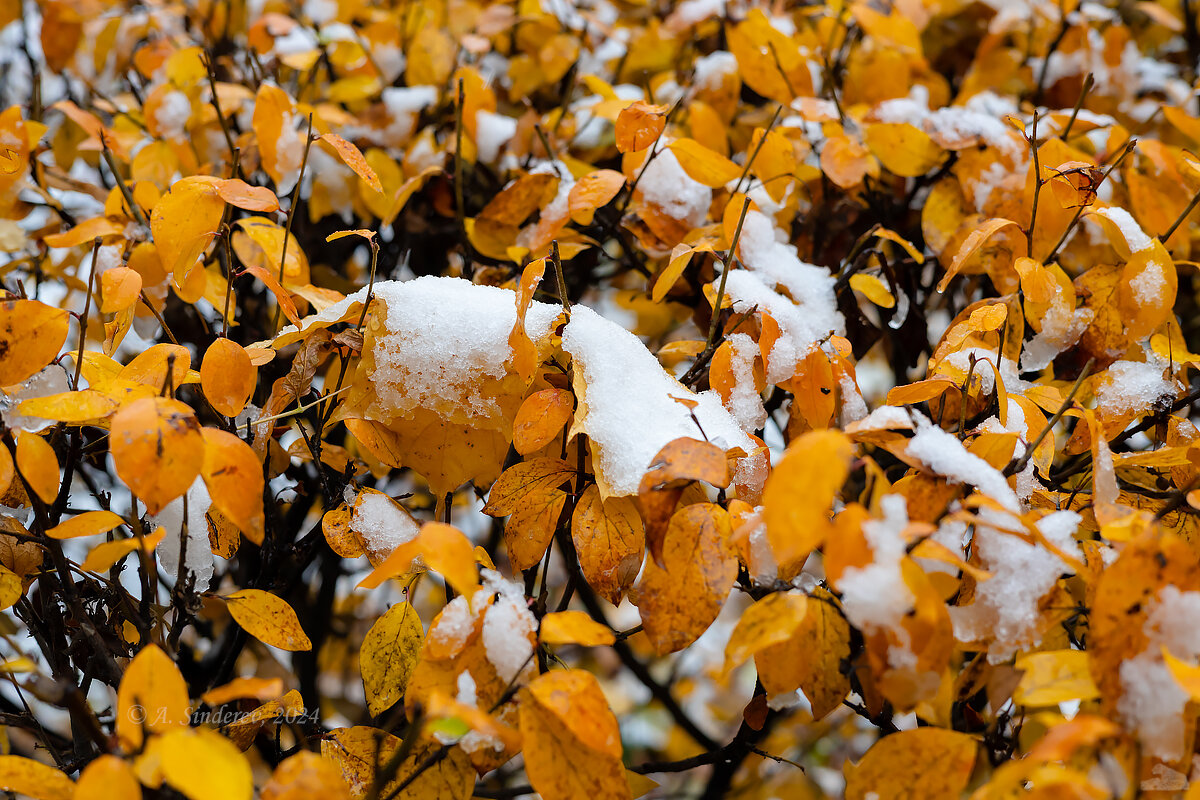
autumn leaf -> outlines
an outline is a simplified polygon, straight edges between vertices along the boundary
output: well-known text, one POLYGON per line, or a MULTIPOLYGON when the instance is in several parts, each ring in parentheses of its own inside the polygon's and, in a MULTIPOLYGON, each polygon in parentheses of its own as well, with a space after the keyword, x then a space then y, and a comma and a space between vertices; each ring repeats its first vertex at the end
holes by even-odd
POLYGON ((158 734, 188 726, 190 707, 187 687, 179 670, 169 656, 158 645, 150 644, 142 648, 130 663, 123 676, 117 693, 116 731, 123 747, 130 752, 139 750, 144 740, 144 733, 158 734))
POLYGON ((553 671, 540 676, 521 692, 520 727, 523 739, 527 773, 535 789, 548 800, 565 800, 573 798, 630 798, 630 792, 624 781, 621 740, 616 718, 611 711, 596 679, 589 673, 579 670, 553 671))
POLYGON ((763 502, 768 541, 779 565, 799 564, 810 552, 821 544, 830 531, 829 508, 835 493, 839 491, 849 472, 849 460, 852 450, 849 441, 839 431, 814 431, 803 435, 790 444, 783 459, 772 472, 764 490, 763 502))
POLYGON ((402 698, 423 644, 424 632, 416 611, 407 603, 400 603, 393 606, 374 623, 363 639, 360 654, 360 666, 369 709, 373 715, 378 715, 402 698))
POLYGON ((644 150, 654 143, 662 132, 665 126, 667 107, 638 101, 622 109, 616 120, 616 144, 619 151, 624 153, 644 150))
POLYGON ((632 499, 620 497, 602 499, 598 487, 594 484, 587 487, 578 500, 573 512, 571 526, 573 542, 577 552, 581 570, 588 583, 604 598, 616 605, 634 581, 642 565, 645 543, 644 525, 632 499))
POLYGON ((662 568, 651 560, 646 563, 641 579, 630 597, 641 613, 645 632, 658 653, 675 652, 689 645, 707 629, 719 612, 737 572, 737 562, 729 542, 731 532, 727 513, 716 505, 700 503, 683 507, 672 517, 664 538, 662 568))
POLYGON ((505 538, 510 559, 516 569, 526 569, 538 563, 552 539, 558 520, 567 499, 567 492, 558 488, 575 478, 575 469, 565 461, 549 458, 535 458, 512 467, 504 472, 493 486, 483 512, 493 516, 509 516, 505 529, 505 538))
POLYGON ((846 797, 863 800, 872 795, 881 799, 917 797, 956 799, 966 787, 976 758, 977 743, 971 737, 961 733, 933 728, 904 731, 878 741, 858 764, 846 769, 846 797))
POLYGON ((181 402, 163 398, 143 398, 125 406, 113 416, 110 448, 117 474, 146 505, 150 513, 156 513, 172 500, 186 492, 201 472, 205 444, 200 427, 191 409, 181 402))
POLYGON ((69 316, 65 311, 33 300, 5 300, 0 303, 0 386, 8 386, 22 382, 40 370, 56 357, 66 338, 69 324, 69 316))
POLYGON ((311 649, 312 643, 301 627, 295 612, 285 601, 265 591, 254 589, 243 589, 225 597, 229 613, 240 626, 265 644, 291 651, 302 651, 311 649))
POLYGON ((14 755, 2 755, 0 759, 0 786, 3 790, 18 793, 39 800, 69 800, 76 795, 76 786, 65 774, 52 767, 32 759, 14 755))

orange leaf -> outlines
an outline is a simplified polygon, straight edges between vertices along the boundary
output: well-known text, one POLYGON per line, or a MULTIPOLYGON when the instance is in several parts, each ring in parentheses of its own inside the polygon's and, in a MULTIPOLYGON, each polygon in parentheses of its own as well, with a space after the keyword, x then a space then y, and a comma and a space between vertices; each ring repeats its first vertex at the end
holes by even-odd
POLYGON ((949 283, 958 273, 969 258, 976 253, 985 242, 1000 230, 1009 226, 1017 226, 1016 222, 1003 218, 994 218, 986 221, 968 235, 958 250, 945 274, 939 282, 937 291, 944 292, 949 283))
POLYGON ((640 101, 636 101, 620 111, 615 124, 615 138, 618 151, 622 153, 641 151, 652 145, 665 129, 667 105, 653 105, 640 101))
POLYGON ((382 193, 383 187, 377 174, 369 165, 359 149, 353 144, 339 135, 332 133, 323 134, 320 138, 332 146, 343 161, 350 168, 375 191, 382 193))
POLYGON ((149 513, 156 514, 168 503, 186 492, 200 474, 204 451, 204 443, 199 424, 190 408, 181 402, 165 398, 156 397, 137 400, 125 406, 113 416, 110 440, 110 449, 117 474, 146 505, 149 513))
POLYGON ((742 168, 727 158, 705 147, 693 139, 681 138, 671 142, 668 147, 675 156, 683 170, 694 180, 709 187, 717 188, 737 179, 742 173, 742 168))
POLYGON ((609 203, 621 190, 625 184, 625 178, 622 173, 609 169, 601 169, 590 173, 579 179, 571 188, 568 198, 570 215, 573 221, 581 225, 590 225, 595 211, 609 203))
POLYGON ((559 434, 570 419, 574 409, 574 396, 568 391, 551 388, 536 392, 528 397, 522 404, 515 417, 513 427, 513 444, 518 453, 525 455, 537 451, 552 441, 559 434))
POLYGON ((246 210, 261 212, 273 212, 279 210, 278 199, 274 192, 265 187, 253 186, 239 179, 224 179, 218 181, 214 184, 218 195, 227 203, 246 210))

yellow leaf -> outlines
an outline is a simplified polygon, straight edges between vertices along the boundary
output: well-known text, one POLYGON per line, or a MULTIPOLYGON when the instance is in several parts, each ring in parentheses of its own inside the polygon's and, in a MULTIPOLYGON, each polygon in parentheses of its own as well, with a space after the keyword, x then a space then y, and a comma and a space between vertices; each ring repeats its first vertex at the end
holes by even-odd
POLYGON ((142 796, 141 787, 133 769, 128 763, 113 755, 103 755, 93 761, 83 770, 75 787, 73 800, 140 800, 142 796))
MULTIPOLYGON (((407 800, 460 800, 469 796, 477 774, 460 748, 451 749, 448 755, 429 765, 424 764, 442 748, 433 738, 421 738, 396 770, 394 779, 385 786, 378 796, 389 797, 396 793, 401 783, 409 781, 408 789, 397 797, 407 800)), ((401 740, 383 731, 363 726, 334 729, 321 739, 321 754, 339 767, 344 781, 355 799, 366 797, 371 790, 379 765, 386 764, 401 745, 401 740)))
POLYGON ((928 727, 899 732, 881 739, 869 750, 858 764, 846 766, 846 800, 899 800, 918 797, 924 800, 958 800, 969 779, 975 762, 977 745, 973 737, 957 732, 928 727))
POLYGON ((542 619, 539 634, 540 641, 546 644, 576 644, 586 646, 612 645, 615 641, 615 635, 611 629, 595 621, 584 612, 569 610, 546 614, 542 619))
POLYGON ((509 516, 505 529, 505 541, 511 562, 516 569, 523 570, 536 565, 545 553, 554 534, 558 519, 567 498, 566 492, 559 488, 576 477, 576 469, 566 462, 555 458, 535 458, 515 465, 504 472, 493 486, 483 512, 494 517, 509 516))
POLYGON ((81 391, 67 392, 28 399, 21 402, 17 410, 23 415, 75 424, 97 421, 110 415, 118 409, 118 403, 110 397, 96 390, 89 389, 81 391))
POLYGON ((751 657, 768 647, 786 641, 806 617, 808 602, 806 596, 798 592, 775 592, 758 601, 743 613, 732 633, 725 649, 725 672, 729 671, 751 657))
POLYGON ((32 376, 57 357, 68 332, 70 317, 66 310, 52 307, 34 300, 0 300, 0 386, 8 386, 20 383, 32 376))
POLYGON ((184 728, 170 731, 163 735, 157 749, 163 777, 168 784, 191 800, 250 800, 254 792, 253 779, 250 763, 231 741, 215 731, 205 728, 184 728))
POLYGON ((641 151, 651 146, 663 131, 665 125, 667 106, 652 105, 639 101, 631 104, 620 111, 615 124, 615 138, 618 151, 622 153, 641 151))
POLYGON ((236 678, 228 683, 205 692, 200 699, 211 707, 216 707, 236 699, 255 699, 261 701, 266 701, 278 698, 283 694, 284 686, 282 678, 236 678))
MULTIPOLYGON (((81 565, 82 570, 94 572, 103 572, 108 570, 122 558, 139 548, 139 539, 135 538, 126 538, 102 543, 94 547, 81 565)), ((144 552, 150 553, 163 538, 166 532, 164 528, 159 527, 153 534, 144 537, 140 540, 140 544, 144 552)))
POLYGON ((359 662, 368 708, 371 714, 377 716, 402 699, 410 677, 420 655, 424 640, 424 634, 420 618, 409 603, 403 602, 394 605, 376 620, 363 639, 360 651, 359 662))
POLYGON ((661 302, 675 285, 690 262, 694 249, 691 245, 680 243, 673 250, 668 264, 656 278, 652 291, 651 297, 654 302, 661 302))
POLYGON ((116 267, 107 270, 100 276, 102 300, 100 307, 101 312, 107 314, 120 312, 131 307, 138 301, 143 285, 143 277, 135 270, 128 267, 116 267))
MULTIPOLYGON (((142 384, 151 388, 155 394, 162 394, 165 389, 172 392, 185 382, 190 369, 191 357, 187 348, 173 344, 161 343, 152 346, 137 355, 129 364, 119 369, 117 377, 123 380, 142 384)), ((85 354, 85 360, 91 354, 85 354)))
POLYGON ((90 535, 105 533, 122 524, 124 520, 115 513, 105 510, 95 510, 81 513, 63 522, 47 531, 47 536, 57 539, 67 539, 90 535))
POLYGON ((125 406, 113 416, 110 440, 110 449, 117 474, 146 505, 149 513, 156 514, 168 503, 186 492, 200 473, 205 451, 204 439, 192 409, 178 401, 159 397, 139 399, 125 406))
POLYGON ((249 633, 264 643, 287 651, 306 651, 311 649, 312 643, 304 632, 294 610, 283 600, 268 592, 255 589, 243 589, 226 597, 228 610, 236 622, 249 633))
POLYGON ((320 754, 309 751, 301 751, 281 762, 261 790, 261 800, 308 800, 313 797, 325 800, 350 800, 351 794, 336 764, 320 754))
POLYGON ((217 193, 223 201, 239 208, 252 211, 269 213, 279 210, 278 198, 273 191, 265 187, 253 186, 239 179, 224 179, 216 182, 214 186, 217 193))
POLYGON ((817 589, 807 603, 807 610, 800 624, 786 641, 766 647, 754 656, 760 680, 769 696, 779 695, 801 688, 810 703, 814 718, 821 719, 839 707, 851 689, 848 675, 844 673, 842 665, 850 656, 850 627, 831 595, 823 589, 817 589))
POLYGON ((642 565, 645 539, 643 523, 633 499, 625 497, 613 497, 602 500, 597 485, 591 484, 586 488, 576 504, 572 517, 572 537, 578 556, 581 570, 589 585, 612 604, 618 605, 625 592, 633 583, 642 565))
POLYGON ((349 167, 374 191, 382 193, 383 188, 378 176, 365 159, 362 153, 356 146, 339 135, 331 133, 323 134, 320 138, 332 146, 344 163, 349 167))
POLYGON ((16 466, 29 488, 46 504, 54 503, 59 487, 59 466, 55 452, 49 443, 35 433, 22 431, 16 440, 16 466))
POLYGON ((406 573, 419 555, 424 565, 430 570, 441 573, 454 590, 469 597, 479 586, 473 546, 469 539, 459 530, 449 525, 428 521, 422 527, 417 537, 397 547, 390 556, 358 584, 359 588, 373 589, 389 578, 406 573))
POLYGON ((652 558, 646 561, 641 580, 631 594, 631 599, 641 613, 645 632, 656 652, 660 654, 675 652, 689 645, 702 634, 717 617, 737 574, 737 560, 729 541, 731 533, 728 513, 714 504, 698 503, 683 507, 672 517, 664 539, 663 559, 664 567, 659 567, 652 558))
POLYGON ((200 429, 203 446, 201 474, 211 497, 213 505, 230 521, 252 539, 261 539, 264 523, 263 497, 264 483, 263 466, 251 447, 233 434, 214 428, 200 429))
POLYGON ((986 241, 1003 228, 1010 226, 1017 226, 1016 222, 1003 218, 994 218, 986 221, 970 233, 963 242, 953 259, 945 274, 939 282, 937 291, 944 292, 949 283, 958 273, 969 258, 976 253, 986 241))
POLYGON ((851 276, 849 282, 851 288, 863 294, 874 304, 883 308, 893 308, 895 304, 895 298, 885 284, 878 277, 859 272, 851 276))
POLYGON ((218 231, 225 211, 225 203, 217 192, 216 179, 205 176, 183 178, 173 184, 168 192, 155 204, 150 217, 151 232, 165 271, 174 274, 176 281, 181 285, 218 231))
POLYGON ((904 177, 916 177, 926 174, 942 160, 945 153, 927 134, 910 124, 904 123, 878 123, 865 126, 864 138, 866 145, 889 172, 904 177))
POLYGON ((581 225, 590 225, 596 210, 608 204, 621 190, 625 184, 625 178, 622 173, 609 169, 601 169, 590 173, 581 178, 571 187, 568 198, 569 213, 573 221, 581 225))
POLYGON ((1099 696, 1099 691, 1091 676, 1088 655, 1085 651, 1071 650, 1041 651, 1017 658, 1015 668, 1024 673, 1013 695, 1013 701, 1019 705, 1030 706, 1050 706, 1073 700, 1090 700, 1099 696))
POLYGON ((630 789, 625 780, 619 727, 595 677, 583 670, 559 670, 542 674, 521 692, 520 721, 526 772, 533 787, 545 800, 630 800, 630 789))
POLYGON ((514 419, 513 430, 513 445, 519 454, 526 455, 541 449, 554 440, 570 420, 574 409, 574 397, 569 391, 551 388, 536 392, 528 397, 522 404, 514 419))
POLYGON ((223 337, 214 340, 204 355, 200 371, 201 386, 206 398, 218 412, 229 417, 235 417, 242 411, 253 393, 257 382, 257 372, 244 348, 228 339, 223 337))
POLYGON ((15 604, 24 595, 24 588, 22 578, 6 567, 0 565, 0 610, 4 610, 15 604))
POLYGON ((767 537, 777 562, 782 565, 800 561, 821 544, 831 528, 829 517, 832 501, 848 476, 853 447, 843 433, 834 429, 808 432, 790 443, 783 458, 768 478, 763 493, 763 516, 767 526, 767 537))
POLYGON ((66 774, 53 767, 41 763, 32 759, 14 755, 2 755, 0 759, 0 789, 21 794, 37 800, 72 800, 75 785, 66 774))
POLYGON ((722 187, 729 182, 737 179, 742 173, 742 168, 727 158, 705 147, 693 139, 681 138, 672 141, 668 146, 685 172, 694 180, 709 187, 722 187))
POLYGON ((126 668, 118 689, 116 719, 116 732, 123 748, 130 753, 141 749, 144 733, 161 733, 176 728, 187 728, 190 710, 187 686, 175 663, 157 645, 149 644, 142 648, 126 668))

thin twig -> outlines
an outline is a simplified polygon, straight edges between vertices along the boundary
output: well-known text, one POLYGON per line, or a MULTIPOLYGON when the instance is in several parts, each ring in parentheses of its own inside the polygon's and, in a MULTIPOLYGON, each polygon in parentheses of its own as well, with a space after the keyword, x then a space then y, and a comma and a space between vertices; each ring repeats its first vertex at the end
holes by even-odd
POLYGON ((101 245, 101 237, 96 237, 93 242, 92 256, 84 310, 79 322, 80 326, 78 349, 72 383, 73 389, 78 390, 82 366, 83 354, 85 347, 87 329, 97 264, 98 251, 101 245))
POLYGON ((1028 445, 1022 457, 1009 463, 1002 472, 1006 477, 1022 472, 1032 457, 1036 449, 1070 407, 1076 394, 1089 374, 1095 358, 1089 358, 1059 409, 1047 422, 1032 441, 1028 445))

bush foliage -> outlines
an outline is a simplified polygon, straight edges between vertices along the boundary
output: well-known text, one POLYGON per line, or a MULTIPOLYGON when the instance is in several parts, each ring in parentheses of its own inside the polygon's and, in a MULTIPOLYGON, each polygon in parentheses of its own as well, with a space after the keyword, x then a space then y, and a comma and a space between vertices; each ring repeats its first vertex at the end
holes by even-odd
POLYGON ((0 788, 38 798, 498 798, 766 797, 821 798, 1189 797, 1200 686, 1200 433, 1193 421, 1200 182, 1197 17, 1191 0, 864 0, 857 2, 334 0, 125 4, 71 0, 0 0, 0 280, 0 634, 0 788))

